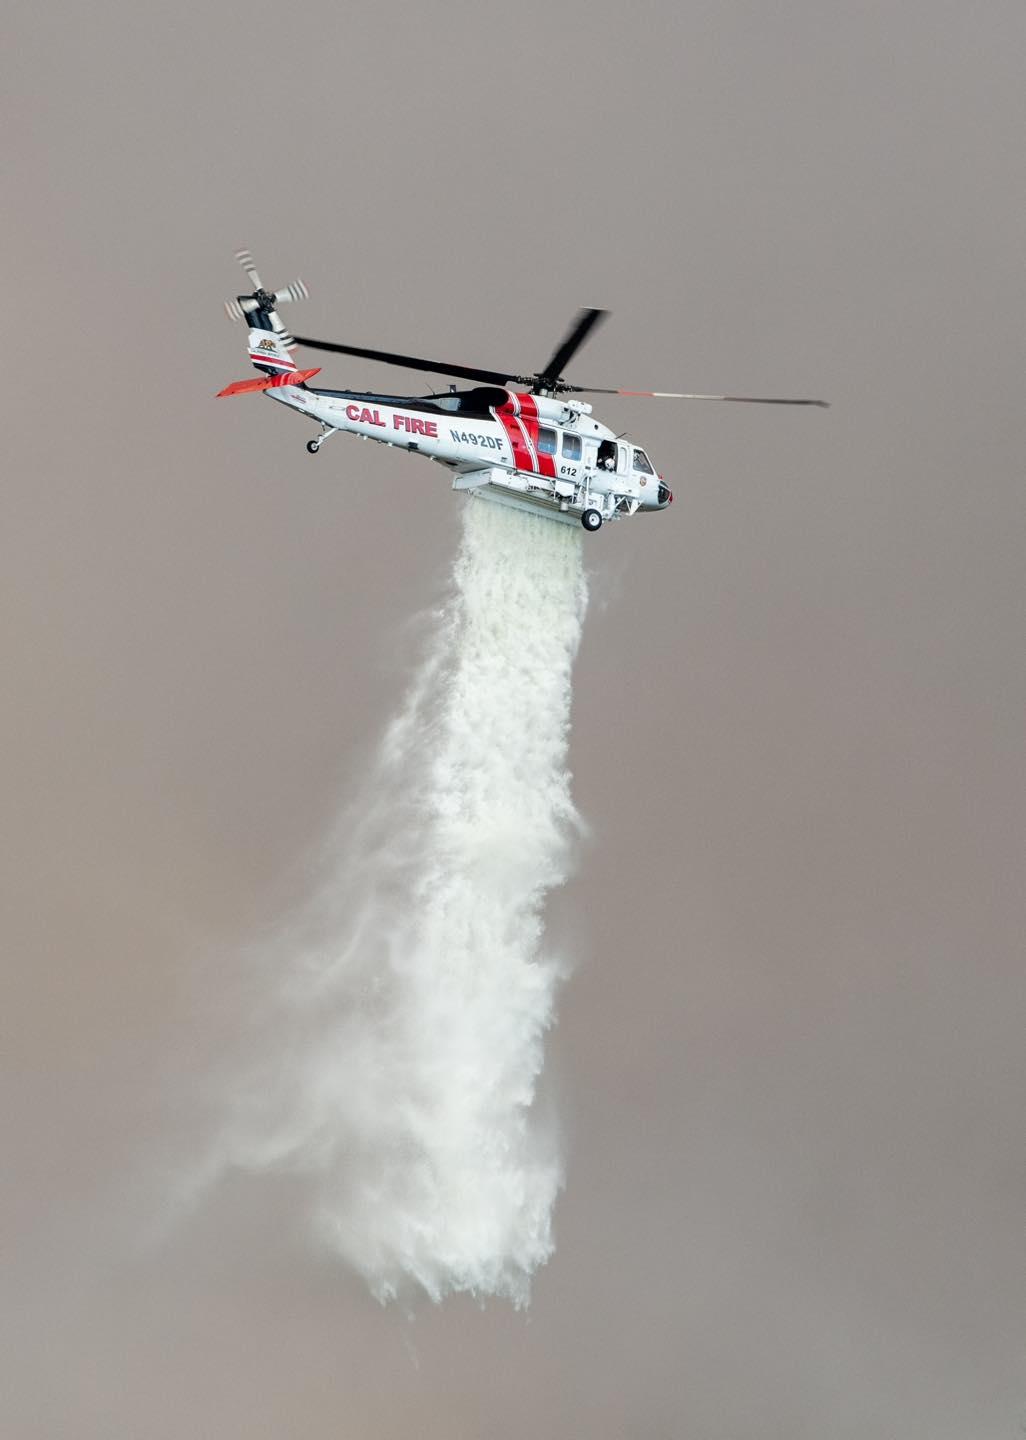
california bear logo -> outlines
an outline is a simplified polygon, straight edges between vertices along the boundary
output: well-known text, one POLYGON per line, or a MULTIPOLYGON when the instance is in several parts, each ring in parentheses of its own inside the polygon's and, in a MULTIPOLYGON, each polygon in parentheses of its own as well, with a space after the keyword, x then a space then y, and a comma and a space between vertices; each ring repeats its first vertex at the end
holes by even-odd
POLYGON ((274 352, 276 348, 275 342, 271 339, 267 338, 258 343, 258 350, 274 352))

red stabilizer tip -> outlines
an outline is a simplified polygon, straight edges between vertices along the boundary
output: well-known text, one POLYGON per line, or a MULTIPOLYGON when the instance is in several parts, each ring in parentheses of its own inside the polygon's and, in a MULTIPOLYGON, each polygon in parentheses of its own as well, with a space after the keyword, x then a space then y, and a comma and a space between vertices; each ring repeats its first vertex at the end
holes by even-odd
POLYGON ((303 383, 320 372, 321 366, 309 370, 284 372, 278 375, 255 378, 233 382, 217 394, 217 398, 245 393, 249 393, 303 383))

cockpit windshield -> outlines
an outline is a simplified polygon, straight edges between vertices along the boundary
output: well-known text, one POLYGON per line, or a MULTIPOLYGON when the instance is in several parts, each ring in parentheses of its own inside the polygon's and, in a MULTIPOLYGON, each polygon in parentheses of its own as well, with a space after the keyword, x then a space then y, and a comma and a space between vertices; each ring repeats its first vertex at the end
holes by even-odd
POLYGON ((633 453, 633 466, 634 470, 648 475, 651 475, 655 473, 651 465, 645 452, 639 448, 634 448, 633 453))

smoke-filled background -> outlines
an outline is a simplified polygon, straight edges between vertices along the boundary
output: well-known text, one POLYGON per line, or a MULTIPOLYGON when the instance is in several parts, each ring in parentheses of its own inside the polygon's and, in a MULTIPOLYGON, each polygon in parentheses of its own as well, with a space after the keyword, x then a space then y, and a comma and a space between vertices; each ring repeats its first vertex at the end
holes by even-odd
MULTIPOLYGON (((6 7, 2 598, 3 934, 0 1430, 21 1437, 558 1436, 1016 1437, 1026 1409, 1023 819, 1024 89, 1025 16, 1013 3, 578 5, 271 6, 6 7), (231 1102, 265 1106, 264 1140, 306 1160, 302 1026, 327 1044, 334 1006, 303 1012, 319 963, 330 992, 342 949, 324 944, 351 812, 431 650, 432 610, 445 609, 466 506, 426 462, 338 438, 311 460, 302 421, 256 399, 212 399, 247 370, 240 331, 222 317, 244 243, 274 285, 302 274, 313 298, 291 312, 312 334, 483 365, 539 365, 581 303, 613 311, 572 369, 582 384, 827 396, 828 413, 603 401, 598 415, 645 444, 676 492, 673 509, 582 539, 591 600, 574 673, 569 768, 589 835, 570 880, 548 892, 541 960, 561 977, 530 1127, 537 1161, 563 1157, 549 1261, 535 1272, 529 1309, 463 1295, 380 1306, 338 1245, 339 1190, 306 1163, 263 1167, 231 1102), (197 1206, 193 1186, 229 1133, 236 1158, 197 1206), (261 1096, 224 1078, 258 1076, 279 1068, 261 1096)), ((416 389, 420 378, 338 360, 325 383, 416 389)))

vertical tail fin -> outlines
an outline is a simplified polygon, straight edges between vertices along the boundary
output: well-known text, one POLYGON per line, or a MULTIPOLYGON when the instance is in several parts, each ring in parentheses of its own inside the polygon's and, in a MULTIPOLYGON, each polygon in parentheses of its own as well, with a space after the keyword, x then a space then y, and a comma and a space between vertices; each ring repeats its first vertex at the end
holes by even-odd
POLYGON ((269 329, 250 328, 248 339, 249 356, 255 366, 269 375, 273 375, 296 371, 297 367, 285 344, 282 336, 269 329))

